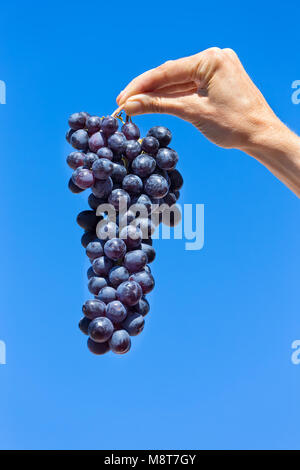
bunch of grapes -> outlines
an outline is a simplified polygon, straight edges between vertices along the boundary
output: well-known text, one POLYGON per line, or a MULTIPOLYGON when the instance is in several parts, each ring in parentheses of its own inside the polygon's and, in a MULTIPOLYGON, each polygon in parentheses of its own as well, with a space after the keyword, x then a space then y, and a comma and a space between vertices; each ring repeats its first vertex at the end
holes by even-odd
MULTIPOLYGON (((172 136, 170 130, 162 126, 152 127, 145 138, 140 139, 140 130, 127 115, 125 123, 120 115, 103 117, 92 116, 85 112, 71 114, 69 121, 69 129, 66 136, 67 140, 75 149, 67 158, 67 163, 74 170, 69 182, 69 189, 75 194, 90 188, 91 192, 88 197, 89 209, 78 214, 77 222, 84 230, 81 242, 91 263, 87 273, 88 279, 88 288, 94 298, 86 301, 82 308, 84 316, 79 323, 80 330, 88 336, 88 348, 95 354, 104 354, 110 350, 118 354, 123 354, 129 351, 131 344, 131 336, 136 336, 143 330, 146 316, 149 311, 149 304, 145 296, 154 288, 155 283, 149 265, 155 258, 156 253, 152 245, 152 236, 156 227, 163 221, 163 214, 177 202, 183 182, 181 174, 175 169, 178 159, 178 153, 169 147, 172 136), (119 120, 123 123, 119 132, 119 120)), ((174 225, 174 221, 165 222, 170 225, 174 225)))

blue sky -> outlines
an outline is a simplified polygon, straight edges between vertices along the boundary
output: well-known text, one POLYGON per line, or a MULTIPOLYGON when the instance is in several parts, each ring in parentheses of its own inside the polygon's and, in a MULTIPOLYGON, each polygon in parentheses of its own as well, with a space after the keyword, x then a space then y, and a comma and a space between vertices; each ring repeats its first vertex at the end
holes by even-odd
POLYGON ((181 203, 205 203, 205 245, 201 251, 185 251, 183 241, 156 241, 157 257, 153 267, 157 287, 150 297, 151 307, 144 332, 134 340, 130 354, 120 357, 110 354, 102 358, 91 355, 77 326, 82 304, 87 297, 85 271, 88 266, 80 241, 81 231, 75 222, 76 214, 87 207, 86 195, 72 195, 66 187, 70 173, 64 161, 70 148, 64 139, 68 114, 82 110, 101 115, 111 113, 115 108, 115 97, 134 76, 165 61, 194 53, 211 46, 231 47, 236 50, 249 73, 275 111, 294 130, 300 134, 300 105, 291 104, 292 82, 300 78, 298 54, 299 8, 293 1, 278 5, 259 2, 190 2, 187 9, 168 0, 164 2, 152 1, 150 6, 141 2, 59 2, 55 0, 50 4, 11 1, 1 7, 0 53, 1 57, 0 79, 7 83, 7 105, 0 105, 2 173, 0 189, 2 226, 0 236, 0 274, 1 298, 0 339, 7 344, 7 365, 0 365, 0 449, 300 449, 299 410, 300 367, 291 363, 291 342, 300 338, 299 299, 300 258, 299 253, 299 200, 256 161, 238 151, 217 148, 207 141, 192 126, 173 117, 150 115, 134 119, 144 134, 151 125, 167 125, 174 134, 173 144, 180 156, 179 167, 185 180, 181 203))

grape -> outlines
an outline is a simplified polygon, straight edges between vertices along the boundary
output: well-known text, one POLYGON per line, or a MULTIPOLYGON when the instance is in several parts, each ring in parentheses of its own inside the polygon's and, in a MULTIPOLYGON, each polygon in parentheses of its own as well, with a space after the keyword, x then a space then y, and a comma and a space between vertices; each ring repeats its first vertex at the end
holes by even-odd
POLYGON ((94 162, 98 160, 98 155, 92 152, 87 152, 84 158, 84 166, 91 170, 92 167, 94 162))
POLYGON ((160 148, 157 154, 156 159, 156 160, 158 167, 164 170, 173 170, 175 167, 177 163, 179 158, 177 152, 169 148, 160 148))
POLYGON ((85 130, 81 129, 77 130, 71 135, 71 145, 76 149, 85 151, 88 147, 88 141, 89 141, 87 132, 85 130))
POLYGON ((85 154, 81 152, 75 151, 76 152, 71 152, 67 157, 67 163, 69 166, 71 168, 75 170, 77 168, 84 165, 84 162, 85 154))
POLYGON ((76 131, 77 130, 82 129, 85 127, 86 121, 86 117, 84 113, 78 112, 80 113, 74 113, 70 116, 68 121, 70 128, 76 131))
POLYGON ((96 197, 101 198, 106 198, 111 192, 113 187, 113 183, 111 178, 110 177, 106 179, 108 180, 102 181, 97 179, 92 187, 92 192, 96 197))
POLYGON ((129 174, 124 177, 122 184, 123 189, 129 193, 134 194, 140 194, 143 188, 143 183, 140 177, 136 175, 130 174, 129 174))
POLYGON ((147 136, 151 136, 156 138, 158 140, 161 147, 167 147, 172 139, 172 135, 170 130, 163 126, 153 126, 148 132, 147 136))
POLYGON ((68 183, 68 187, 72 193, 76 194, 80 193, 84 191, 84 189, 80 188, 73 182, 72 178, 71 177, 68 183))
POLYGON ((118 354, 122 354, 126 353, 130 350, 131 344, 130 336, 128 334, 126 330, 116 330, 110 339, 109 344, 110 348, 114 353, 118 354))
POLYGON ((158 140, 154 137, 150 136, 143 138, 142 144, 141 146, 143 151, 151 155, 156 155, 158 151, 160 145, 158 140))
POLYGON ((123 321, 122 326, 128 333, 131 336, 136 336, 142 332, 144 327, 145 322, 144 318, 141 314, 134 312, 130 314, 129 314, 125 320, 123 321))
POLYGON ((139 301, 142 296, 142 291, 141 287, 138 283, 133 280, 131 281, 126 281, 120 284, 117 289, 117 297, 123 304, 127 306, 131 306, 135 305, 139 301))
POLYGON ((154 261, 156 254, 155 249, 150 245, 143 243, 141 244, 141 248, 145 253, 147 255, 148 263, 150 263, 154 261))
POLYGON ((95 274, 102 277, 106 277, 113 266, 113 261, 105 256, 101 256, 103 257, 96 258, 93 262, 92 266, 95 274))
POLYGON ((107 116, 102 120, 101 127, 102 132, 107 136, 108 136, 116 132, 118 128, 118 121, 116 118, 109 116, 107 116))
MULTIPOLYGON (((105 278, 92 275, 94 276, 90 278, 88 284, 88 288, 91 293, 95 295, 98 295, 101 289, 102 289, 107 286, 107 282, 105 278)), ((104 299, 99 299, 102 300, 104 299)))
POLYGON ((88 348, 91 352, 97 355, 102 355, 106 353, 110 350, 110 346, 109 346, 108 342, 100 343, 98 343, 94 341, 90 338, 88 338, 88 343, 87 341, 88 348))
POLYGON ((155 283, 154 279, 151 273, 149 273, 144 270, 133 274, 129 277, 129 281, 135 282, 139 284, 142 290, 143 294, 146 294, 152 291, 154 287, 155 283))
POLYGON ((103 343, 109 340, 113 334, 114 328, 112 323, 108 318, 104 317, 99 317, 94 319, 93 319, 89 325, 88 332, 92 340, 98 343, 103 343))
POLYGON ((135 205, 140 205, 145 206, 149 214, 151 211, 152 202, 148 195, 144 194, 141 194, 141 195, 132 199, 132 203, 135 205))
POLYGON ((82 235, 81 239, 81 243, 84 248, 86 248, 88 244, 92 241, 97 240, 97 237, 95 232, 93 231, 87 231, 82 235))
POLYGON ((183 184, 183 180, 182 176, 178 170, 174 169, 174 170, 169 172, 168 174, 170 179, 170 187, 173 192, 181 189, 183 184))
POLYGON ((142 149, 141 145, 138 141, 134 140, 130 140, 126 142, 125 154, 128 160, 131 161, 141 153, 142 149))
POLYGON ((97 299, 93 299, 91 300, 87 300, 83 306, 82 309, 84 315, 90 319, 92 319, 105 315, 106 309, 106 305, 101 301, 97 299))
POLYGON ((114 183, 122 183, 123 180, 127 173, 125 166, 121 164, 115 163, 113 163, 113 171, 111 177, 114 183))
POLYGON ((138 140, 140 137, 140 132, 138 127, 136 124, 129 122, 127 123, 126 123, 122 126, 121 130, 125 136, 127 140, 138 140))
POLYGON ((100 219, 100 217, 96 216, 95 212, 90 210, 86 210, 79 213, 76 220, 77 220, 78 225, 82 228, 87 231, 94 231, 100 219))
POLYGON ((121 258, 123 258, 126 252, 126 247, 125 243, 122 239, 118 238, 112 238, 105 243, 104 248, 105 255, 109 258, 115 261, 121 258))
POLYGON ((91 208, 92 209, 96 211, 99 205, 106 203, 106 199, 97 198, 93 193, 91 193, 88 198, 88 203, 91 208))
POLYGON ((115 222, 111 221, 106 222, 105 220, 98 226, 97 230, 97 234, 99 239, 103 240, 107 240, 118 237, 119 230, 118 226, 115 222))
POLYGON ((113 157, 113 153, 111 149, 107 147, 101 147, 97 152, 97 156, 100 158, 105 158, 112 161, 113 157))
POLYGON ((89 169, 81 167, 78 167, 74 172, 72 176, 72 179, 75 185, 84 190, 92 186, 93 186, 95 180, 93 174, 89 169))
POLYGON ((89 148, 92 152, 97 153, 99 149, 105 146, 105 142, 103 136, 101 132, 97 132, 91 136, 90 137, 88 141, 89 148))
POLYGON ((107 304, 106 311, 106 315, 113 323, 117 324, 122 322, 126 318, 127 314, 127 310, 125 306, 119 301, 117 300, 113 300, 107 304))
POLYGON ((177 199, 174 193, 170 192, 163 198, 163 203, 167 204, 169 207, 174 205, 176 203, 177 199))
MULTIPOLYGON (((116 300, 116 290, 112 287, 108 286, 104 286, 100 291, 97 296, 98 299, 102 301, 106 304, 108 304, 113 301, 116 300)), ((108 318, 110 317, 107 314, 108 318)))
POLYGON ((72 134, 75 132, 73 129, 69 129, 66 134, 66 140, 69 141, 67 142, 71 144, 71 138, 72 134))
POLYGON ((87 271, 87 276, 89 280, 93 277, 95 277, 95 272, 93 270, 92 266, 90 266, 87 271))
POLYGON ((86 335, 88 335, 88 328, 91 321, 90 319, 85 316, 80 320, 78 325, 81 331, 86 335))
POLYGON ((147 154, 141 154, 134 159, 132 163, 132 169, 133 173, 134 173, 142 178, 149 176, 155 170, 156 164, 155 159, 149 155, 147 154))
POLYGON ((130 204, 130 197, 128 193, 122 189, 114 189, 111 193, 108 198, 108 202, 113 205, 115 209, 119 210, 120 204, 126 207, 126 206, 130 204))
POLYGON ((148 261, 146 253, 142 250, 134 250, 127 253, 126 254, 124 258, 124 265, 130 273, 138 272, 138 271, 142 270, 147 263, 148 261))
POLYGON ((128 249, 133 249, 139 247, 142 239, 142 233, 140 229, 131 225, 130 225, 123 228, 120 233, 120 239, 121 237, 124 241, 128 249))
POLYGON ((168 193, 169 187, 168 189, 168 184, 165 178, 160 175, 156 174, 154 174, 148 177, 145 183, 145 192, 151 197, 158 198, 156 199, 162 198, 168 193))
POLYGON ((114 164, 109 160, 105 158, 101 158, 94 162, 94 163, 92 167, 92 171, 95 177, 96 178, 100 180, 104 180, 108 179, 113 172, 113 166, 114 164))
POLYGON ((126 148, 126 139, 124 135, 120 132, 116 132, 109 137, 108 138, 108 145, 110 149, 114 152, 119 154, 124 152, 126 148))
POLYGON ((86 248, 86 253, 89 258, 89 259, 93 260, 102 256, 103 256, 103 248, 102 244, 100 240, 96 240, 89 243, 86 248))
POLYGON ((101 127, 101 118, 97 116, 89 116, 86 121, 86 127, 89 134, 91 135, 99 131, 101 127))
POLYGON ((129 277, 129 273, 127 269, 123 266, 115 266, 110 270, 109 275, 108 274, 110 284, 115 288, 117 288, 121 283, 126 281, 129 277))
POLYGON ((151 246, 153 245, 153 241, 152 238, 148 238, 146 239, 142 239, 142 243, 145 244, 147 244, 151 246))
POLYGON ((149 312, 150 308, 149 303, 146 299, 145 297, 142 297, 138 303, 134 306, 134 308, 137 312, 143 316, 146 316, 149 312))
POLYGON ((178 190, 174 190, 174 192, 173 193, 177 201, 179 199, 180 195, 180 191, 178 190))

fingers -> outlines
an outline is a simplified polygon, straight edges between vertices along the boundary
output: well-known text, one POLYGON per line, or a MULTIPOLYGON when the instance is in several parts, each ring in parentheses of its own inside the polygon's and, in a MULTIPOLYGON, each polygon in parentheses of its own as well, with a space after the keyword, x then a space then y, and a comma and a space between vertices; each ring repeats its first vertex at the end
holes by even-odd
MULTIPOLYGON (((171 114, 180 117, 184 118, 185 112, 184 99, 183 97, 179 98, 173 95, 166 95, 154 93, 147 93, 131 96, 122 106, 124 110, 127 114, 131 116, 135 115, 151 113, 162 113, 171 114)), ((187 92, 186 95, 190 95, 187 92)))

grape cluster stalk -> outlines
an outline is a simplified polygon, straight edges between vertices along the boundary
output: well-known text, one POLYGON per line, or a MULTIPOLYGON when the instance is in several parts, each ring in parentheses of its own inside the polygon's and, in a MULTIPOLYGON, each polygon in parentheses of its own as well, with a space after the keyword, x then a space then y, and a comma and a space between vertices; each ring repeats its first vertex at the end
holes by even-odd
POLYGON ((101 355, 111 351, 117 354, 127 353, 131 347, 131 336, 136 336, 143 330, 146 316, 150 308, 146 295, 153 290, 155 283, 149 264, 154 261, 156 254, 151 237, 156 227, 162 222, 171 226, 176 224, 173 217, 163 220, 165 212, 172 209, 179 197, 183 179, 176 167, 178 160, 178 153, 169 147, 172 137, 170 130, 163 126, 152 127, 144 138, 140 139, 140 130, 127 115, 123 121, 122 115, 101 117, 91 115, 85 112, 73 113, 69 118, 69 129, 65 137, 75 150, 67 156, 67 163, 73 172, 68 185, 72 193, 77 194, 87 189, 91 190, 88 199, 90 209, 80 212, 77 217, 77 222, 84 231, 81 242, 91 263, 87 273, 89 290, 93 297, 85 302, 82 309, 84 315, 79 322, 79 328, 88 338, 88 348, 93 354, 101 355), (119 131, 119 121, 123 124, 119 131))

